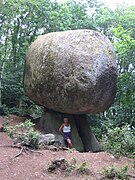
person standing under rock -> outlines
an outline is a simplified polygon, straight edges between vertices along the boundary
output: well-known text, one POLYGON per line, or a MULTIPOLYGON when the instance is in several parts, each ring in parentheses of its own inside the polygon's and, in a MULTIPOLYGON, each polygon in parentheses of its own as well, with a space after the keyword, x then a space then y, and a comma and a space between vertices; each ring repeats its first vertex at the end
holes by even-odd
POLYGON ((71 128, 68 118, 64 118, 64 123, 60 126, 59 131, 63 136, 65 141, 67 142, 68 146, 68 148, 72 148, 73 144, 72 146, 71 135, 71 128))

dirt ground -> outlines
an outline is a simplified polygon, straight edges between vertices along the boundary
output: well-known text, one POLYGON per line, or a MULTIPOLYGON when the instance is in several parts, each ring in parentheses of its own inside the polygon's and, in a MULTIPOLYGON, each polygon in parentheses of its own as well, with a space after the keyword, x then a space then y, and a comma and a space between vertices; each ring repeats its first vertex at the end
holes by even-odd
MULTIPOLYGON (((97 180, 101 179, 101 175, 100 174, 103 168, 107 168, 112 165, 120 167, 127 166, 129 167, 129 171, 130 175, 135 177, 135 172, 133 166, 133 159, 131 159, 124 157, 117 159, 112 155, 108 153, 104 152, 96 153, 81 153, 74 151, 64 151, 60 150, 56 152, 54 152, 47 150, 40 150, 41 154, 29 152, 28 153, 24 153, 18 157, 14 158, 15 155, 20 152, 20 149, 10 147, 6 147, 6 145, 11 145, 12 141, 4 132, 0 132, 0 180, 50 180, 48 179, 55 180, 61 180, 65 179, 70 180, 97 180), (60 158, 64 158, 68 161, 70 161, 74 158, 77 162, 76 164, 78 168, 83 162, 87 162, 87 166, 91 173, 89 175, 83 174, 80 175, 76 173, 71 173, 67 174, 63 173, 60 171, 54 172, 56 173, 51 173, 47 171, 48 163, 55 159, 59 159, 60 158)), ((14 125, 25 120, 25 118, 18 117, 13 115, 12 116, 6 117, 8 118, 0 117, 0 127, 7 120, 9 121, 11 125, 14 125)), ((131 180, 135 179, 135 178, 131 177, 131 180)))

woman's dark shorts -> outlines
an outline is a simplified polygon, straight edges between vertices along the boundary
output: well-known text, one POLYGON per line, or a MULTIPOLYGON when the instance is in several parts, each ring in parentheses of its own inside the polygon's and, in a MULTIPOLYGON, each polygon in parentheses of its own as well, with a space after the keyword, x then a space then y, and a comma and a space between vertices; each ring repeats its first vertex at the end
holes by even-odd
POLYGON ((65 133, 64 134, 64 140, 71 139, 71 133, 69 132, 65 133))

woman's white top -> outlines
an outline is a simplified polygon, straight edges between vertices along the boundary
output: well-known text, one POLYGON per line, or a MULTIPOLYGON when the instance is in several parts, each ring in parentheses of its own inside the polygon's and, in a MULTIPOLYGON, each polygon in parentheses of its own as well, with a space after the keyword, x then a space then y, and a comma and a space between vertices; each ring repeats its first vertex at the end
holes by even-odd
POLYGON ((63 131, 64 133, 68 133, 71 132, 71 128, 69 124, 69 126, 65 126, 64 124, 63 131))

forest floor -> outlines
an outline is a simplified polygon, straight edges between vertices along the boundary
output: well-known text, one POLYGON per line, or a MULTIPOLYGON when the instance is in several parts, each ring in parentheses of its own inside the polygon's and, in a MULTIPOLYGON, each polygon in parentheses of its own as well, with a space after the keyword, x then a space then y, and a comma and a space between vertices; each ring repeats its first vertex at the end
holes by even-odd
MULTIPOLYGON (((8 145, 12 145, 12 139, 9 138, 4 132, 0 132, 0 179, 3 180, 50 180, 48 179, 55 180, 61 180, 65 179, 70 180, 98 180, 103 179, 101 173, 103 169, 113 165, 117 167, 121 167, 128 166, 129 170, 129 174, 131 175, 130 179, 133 180, 133 175, 135 178, 135 170, 133 166, 133 159, 132 159, 125 157, 116 158, 112 155, 108 153, 104 152, 96 153, 80 153, 76 151, 64 151, 60 150, 55 152, 48 150, 40 150, 41 154, 30 152, 24 153, 18 157, 15 158, 15 155, 20 152, 20 149, 6 146, 8 145), (59 170, 52 172, 54 173, 50 172, 47 171, 48 165, 52 160, 61 159, 59 158, 63 158, 69 162, 74 159, 75 161, 76 159, 76 167, 80 167, 83 162, 87 162, 88 173, 80 173, 76 171, 71 172, 63 170, 59 170)), ((25 118, 19 117, 12 115, 8 116, 10 117, 3 118, 5 117, 0 117, 0 128, 3 124, 7 119, 10 125, 15 125, 25 120, 25 118)))

